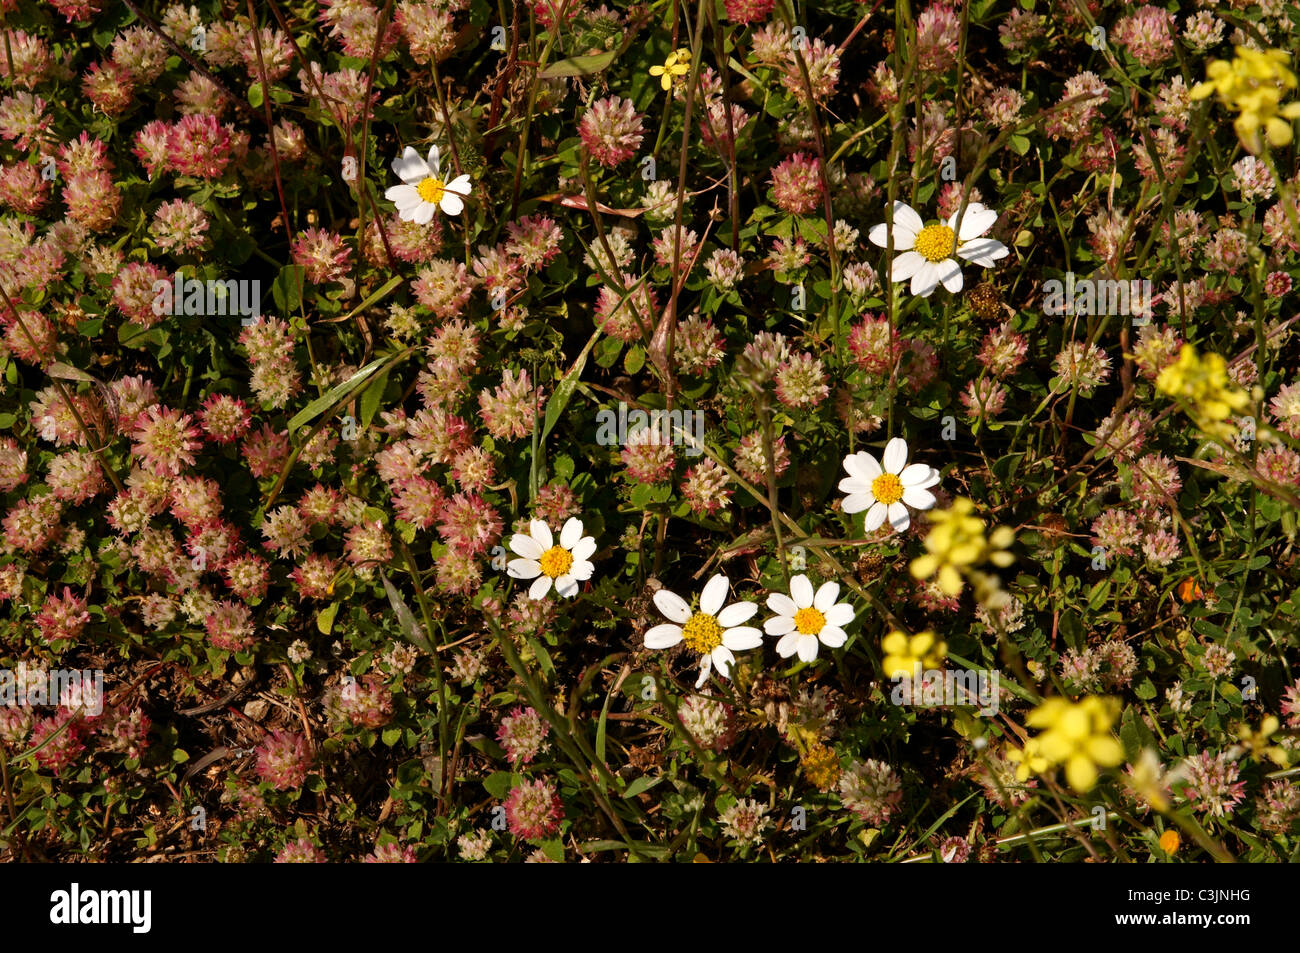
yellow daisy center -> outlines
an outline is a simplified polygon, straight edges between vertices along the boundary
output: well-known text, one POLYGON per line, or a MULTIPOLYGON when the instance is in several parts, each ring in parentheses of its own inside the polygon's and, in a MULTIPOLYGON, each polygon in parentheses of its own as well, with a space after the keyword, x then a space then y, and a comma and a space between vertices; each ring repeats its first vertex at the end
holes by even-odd
POLYGON ((689 648, 701 655, 707 654, 721 644, 722 629, 713 615, 696 611, 683 627, 683 640, 689 648))
POLYGON ((431 204, 438 204, 445 191, 445 182, 433 175, 420 181, 416 187, 417 192, 422 200, 431 204))
POLYGON ((553 546, 540 557, 539 562, 543 573, 553 579, 563 575, 569 571, 574 561, 571 553, 559 546, 553 546))
POLYGON ((953 230, 945 225, 932 225, 924 228, 918 233, 914 246, 914 250, 929 262, 939 262, 951 256, 956 246, 956 236, 953 230))
POLYGON ((903 489, 900 479, 896 474, 888 473, 883 473, 872 481, 872 493, 877 501, 887 504, 892 504, 901 500, 903 495, 903 489))
POLYGON ((798 610, 793 617, 797 631, 804 635, 816 635, 820 633, 826 622, 824 614, 817 609, 809 607, 798 610))

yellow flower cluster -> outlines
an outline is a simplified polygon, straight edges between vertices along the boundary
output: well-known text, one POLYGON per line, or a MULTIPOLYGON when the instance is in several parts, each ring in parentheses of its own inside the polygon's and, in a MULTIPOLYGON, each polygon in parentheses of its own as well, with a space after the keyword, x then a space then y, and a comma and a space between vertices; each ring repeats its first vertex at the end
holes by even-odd
POLYGON ((660 79, 661 88, 666 91, 682 77, 690 71, 691 54, 689 49, 678 49, 668 54, 662 66, 652 66, 649 70, 649 74, 660 79))
POLYGON ((963 576, 970 579, 980 603, 989 608, 998 608, 1005 599, 995 577, 976 571, 974 567, 987 561, 999 567, 1009 566, 1015 558, 1008 550, 1014 541, 1014 532, 1008 527, 999 527, 986 537, 984 521, 973 515, 976 506, 969 498, 957 497, 949 509, 931 511, 927 516, 933 527, 923 542, 927 553, 911 561, 910 572, 916 579, 926 579, 937 575, 939 587, 946 595, 955 596, 963 589, 963 576))
POLYGON ((1028 714, 1026 726, 1042 729, 1042 733, 1028 741, 1023 750, 1012 748, 1007 751, 1008 759, 1018 764, 1017 779, 1023 782, 1032 774, 1043 774, 1055 767, 1064 765, 1068 783, 1077 793, 1085 793, 1095 785, 1100 769, 1118 766, 1123 760, 1123 748, 1110 731, 1120 712, 1119 700, 1110 697, 1088 696, 1077 702, 1058 697, 1048 699, 1028 714))
POLYGON ((1272 146, 1279 147, 1289 144, 1293 137, 1291 121, 1300 115, 1300 101, 1281 105, 1283 95, 1297 87, 1297 76, 1286 66, 1290 56, 1281 49, 1260 50, 1237 45, 1233 61, 1212 60, 1207 67, 1208 79, 1194 86, 1190 93, 1191 99, 1201 99, 1216 93, 1225 105, 1240 114, 1233 124, 1244 148, 1253 153, 1262 152, 1263 144, 1260 134, 1261 128, 1272 146))
POLYGON ((1269 759, 1282 768, 1288 767, 1288 756, 1286 750, 1276 745, 1269 744, 1269 740, 1280 730, 1281 724, 1277 716, 1269 715, 1262 720, 1259 730, 1253 731, 1246 725, 1238 725, 1237 735, 1248 755, 1255 760, 1269 759))
POLYGON ((882 641, 882 648, 885 654, 883 665, 885 678, 892 679, 900 674, 912 678, 919 663, 922 672, 941 668, 947 649, 946 643, 937 640, 933 631, 927 630, 910 637, 901 630, 893 630, 882 641))
POLYGON ((1232 412, 1242 410, 1250 400, 1248 394, 1231 382, 1228 375, 1226 361, 1221 355, 1211 353, 1199 356, 1191 343, 1183 345, 1176 360, 1164 368, 1157 377, 1155 388, 1160 392, 1186 402, 1188 411, 1199 428, 1207 433, 1225 438, 1230 437, 1233 429, 1226 421, 1232 412))

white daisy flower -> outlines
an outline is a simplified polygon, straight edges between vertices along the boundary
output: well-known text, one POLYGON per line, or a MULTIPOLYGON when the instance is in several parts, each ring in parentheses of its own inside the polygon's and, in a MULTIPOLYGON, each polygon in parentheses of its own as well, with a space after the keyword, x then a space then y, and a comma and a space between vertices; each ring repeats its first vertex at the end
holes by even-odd
POLYGON ((783 659, 797 654, 802 662, 811 662, 816 659, 820 643, 834 649, 843 646, 848 637, 843 627, 853 620, 855 613, 850 603, 836 601, 840 591, 839 583, 827 582, 815 591, 808 577, 802 574, 790 579, 790 595, 772 591, 767 598, 767 607, 777 614, 764 622, 764 630, 771 636, 780 636, 775 650, 783 659))
POLYGON ((735 661, 734 652, 756 648, 763 642, 760 629, 742 625, 759 610, 758 603, 744 601, 724 606, 729 588, 729 580, 724 574, 716 574, 706 583, 699 596, 698 610, 693 612, 685 599, 666 589, 659 589, 654 596, 654 603, 671 622, 655 626, 644 633, 644 644, 647 649, 667 649, 682 642, 700 656, 700 674, 696 684, 697 689, 704 685, 714 667, 723 678, 730 678, 729 671, 735 661))
MULTIPOLYGON (((893 216, 893 250, 897 255, 892 264, 891 278, 895 283, 911 278, 911 294, 928 297, 940 282, 951 293, 962 291, 963 279, 960 266, 954 255, 986 269, 994 266, 995 261, 1009 255, 1009 249, 998 240, 982 237, 996 222, 999 213, 972 201, 958 223, 959 208, 945 224, 925 225, 918 213, 905 203, 895 201, 893 216)), ((871 228, 868 236, 872 244, 888 249, 888 223, 881 223, 871 228)))
POLYGON ((401 220, 424 225, 429 223, 439 208, 447 215, 458 215, 464 209, 464 199, 471 193, 470 178, 466 173, 448 182, 442 178, 440 170, 440 157, 438 148, 435 144, 429 151, 427 163, 412 147, 406 147, 401 157, 394 160, 390 166, 403 182, 386 190, 385 198, 395 203, 401 220))
POLYGON ((535 579, 529 590, 530 599, 537 600, 544 598, 553 584, 558 595, 572 598, 579 590, 578 582, 590 579, 595 567, 589 560, 597 548, 594 537, 583 535, 583 524, 578 518, 569 518, 561 529, 559 543, 555 543, 551 530, 544 521, 531 520, 529 535, 514 533, 509 542, 511 550, 520 557, 507 563, 507 573, 510 577, 524 580, 535 579))
POLYGON ((887 443, 881 464, 872 454, 862 451, 845 457, 843 465, 849 476, 840 481, 838 488, 847 495, 842 504, 844 512, 852 514, 865 510, 864 531, 869 534, 878 529, 887 519, 894 530, 900 532, 907 529, 910 524, 908 509, 927 510, 935 506, 936 498, 928 489, 940 483, 941 475, 937 469, 920 463, 907 464, 909 452, 906 440, 896 436, 887 443))

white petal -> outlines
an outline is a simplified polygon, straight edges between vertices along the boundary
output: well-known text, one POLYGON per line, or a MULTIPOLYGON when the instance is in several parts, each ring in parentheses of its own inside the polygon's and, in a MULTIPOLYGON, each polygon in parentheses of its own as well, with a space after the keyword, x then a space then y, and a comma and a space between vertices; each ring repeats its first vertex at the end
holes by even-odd
POLYGON ((692 616, 689 606, 681 597, 666 589, 660 589, 653 595, 653 601, 658 609, 668 618, 674 622, 681 624, 686 623, 692 616))
POLYGON ((391 167, 394 173, 406 184, 413 185, 432 174, 430 167, 419 155, 414 148, 407 146, 401 156, 393 160, 391 167))
POLYGON ((540 565, 536 560, 527 558, 513 559, 507 563, 507 573, 511 578, 524 579, 532 579, 540 575, 542 571, 540 565))
POLYGON ((712 651, 711 656, 713 664, 722 678, 730 678, 729 673, 730 667, 735 663, 735 658, 732 652, 724 646, 718 646, 712 651))
POLYGON ((914 463, 905 467, 898 475, 901 484, 905 487, 921 485, 931 475, 931 468, 926 464, 914 463))
POLYGON ((864 533, 869 534, 877 530, 884 523, 888 509, 887 505, 877 501, 871 507, 868 511, 864 520, 864 533))
POLYGON ((844 645, 847 640, 847 634, 841 629, 835 626, 828 625, 824 627, 818 636, 821 642, 830 648, 838 648, 844 645))
POLYGON ((512 551, 526 559, 538 560, 546 550, 530 536, 516 533, 511 537, 509 545, 512 551))
POLYGON ((891 281, 898 282, 911 278, 929 264, 925 258, 916 252, 909 250, 896 257, 893 262, 891 269, 891 281))
POLYGON ((864 451, 860 451, 844 457, 843 464, 845 470, 853 476, 865 481, 868 485, 882 472, 880 464, 873 455, 864 451))
POLYGON ((427 225, 433 218, 437 207, 430 203, 422 203, 414 209, 411 220, 420 225, 427 225))
POLYGON ((536 520, 530 521, 530 533, 532 537, 541 547, 543 551, 548 550, 554 546, 554 539, 551 531, 549 527, 544 521, 536 520))
POLYGON ((645 648, 655 650, 669 648, 681 642, 683 637, 683 632, 680 626, 670 623, 665 623, 653 627, 645 632, 643 639, 645 648))
POLYGON ((839 490, 844 493, 849 495, 869 492, 870 486, 869 482, 855 476, 848 476, 841 479, 837 485, 839 490))
POLYGON ((960 210, 954 212, 948 223, 951 228, 957 233, 959 242, 964 242, 972 240, 984 234, 995 224, 999 213, 975 202, 971 202, 967 207, 965 214, 960 221, 960 229, 957 224, 957 215, 960 210))
POLYGON ((827 625, 833 627, 842 627, 852 621, 855 616, 855 611, 849 603, 838 603, 823 611, 827 625))
POLYGON ((815 660, 817 656, 819 644, 817 637, 810 635, 803 635, 797 645, 797 654, 801 661, 809 663, 815 660))
POLYGON ((796 631, 792 631, 781 638, 776 645, 776 650, 779 656, 783 658, 788 658, 795 654, 802 635, 796 631))
POLYGON ((594 571, 594 565, 588 561, 575 559, 571 567, 569 574, 575 579, 581 581, 585 581, 591 577, 594 571))
POLYGON ((747 626, 741 626, 725 630, 722 635, 722 645, 730 650, 741 651, 755 648, 762 644, 762 633, 758 628, 747 626))
POLYGON ((472 191, 470 175, 466 174, 462 174, 446 184, 445 190, 453 193, 462 198, 468 197, 472 191))
POLYGON ((437 145, 435 144, 431 146, 428 155, 428 165, 434 174, 440 174, 440 151, 437 145))
POLYGON ((700 595, 699 607, 701 612, 716 616, 723 607, 729 587, 729 581, 725 575, 716 573, 706 584, 700 595))
POLYGON ((413 185, 400 184, 387 188, 384 194, 386 199, 393 202, 400 208, 408 207, 421 201, 418 191, 413 185))
POLYGON ((926 261, 911 278, 910 291, 914 296, 929 297, 937 287, 939 271, 936 265, 926 261))
POLYGON ((956 251, 957 256, 985 268, 993 267, 995 261, 1009 255, 1009 249, 999 241, 988 238, 981 238, 964 244, 959 245, 956 251))
POLYGON ((790 596, 799 609, 812 607, 814 596, 814 588, 806 575, 800 574, 790 579, 790 596))
POLYGON ((552 585, 552 580, 550 576, 542 575, 535 580, 530 588, 529 593, 530 598, 534 600, 540 600, 548 593, 552 585))
POLYGON ((901 532, 907 529, 910 524, 910 515, 905 505, 901 502, 897 502, 889 505, 888 512, 888 518, 891 525, 896 532, 901 532))
POLYGON ((824 584, 817 590, 812 607, 825 614, 835 603, 841 588, 838 583, 831 581, 824 584))
POLYGON ((575 517, 571 517, 565 523, 561 531, 560 540, 560 546, 571 552, 582 538, 583 526, 581 520, 575 517))
POLYGON ((592 537, 583 537, 572 547, 571 552, 575 561, 580 561, 589 560, 591 556, 595 553, 597 546, 595 539, 592 537))
POLYGON ((842 502, 842 508, 845 513, 850 515, 855 514, 875 504, 874 497, 866 493, 858 493, 847 496, 842 502))
POLYGON ((764 631, 771 636, 779 636, 784 635, 795 630, 796 626, 792 618, 785 615, 778 615, 772 617, 765 621, 764 626, 764 631))
POLYGON ((908 205, 900 201, 895 201, 893 209, 893 219, 896 226, 901 226, 918 234, 924 227, 924 222, 916 211, 908 205))
POLYGON ((572 574, 559 576, 555 581, 556 590, 557 594, 563 597, 573 597, 579 590, 578 582, 572 574))
POLYGON ((711 667, 711 660, 708 654, 701 657, 700 668, 700 674, 695 685, 696 690, 701 688, 708 680, 711 667))
POLYGON ((738 602, 727 606, 717 614, 716 621, 724 629, 739 625, 747 621, 755 615, 759 608, 758 604, 753 602, 738 602))
POLYGON ((954 259, 946 259, 937 265, 939 279, 945 289, 951 293, 961 292, 963 285, 963 278, 960 266, 954 259))
POLYGON ((905 439, 901 437, 894 437, 888 441, 883 456, 883 466, 886 473, 898 474, 903 470, 908 458, 908 447, 905 439))
POLYGON ((929 476, 923 482, 917 485, 921 488, 927 489, 938 484, 942 478, 941 472, 935 468, 931 468, 929 476))
POLYGON ((458 195, 450 191, 444 191, 439 203, 442 210, 446 215, 453 216, 458 215, 463 211, 464 205, 464 200, 458 195))
POLYGON ((769 594, 766 604, 768 608, 780 615, 792 617, 797 612, 799 608, 791 598, 783 593, 777 592, 773 592, 769 594))
POLYGON ((928 510, 935 506, 936 498, 929 490, 917 487, 905 487, 903 492, 902 501, 908 506, 917 510, 928 510))
POLYGON ((406 213, 413 219, 415 211, 425 204, 421 198, 417 195, 403 195, 394 200, 394 204, 400 213, 406 213))
MULTIPOLYGON (((894 227, 894 243, 893 250, 897 252, 913 249, 918 232, 895 220, 894 227)), ((874 244, 882 248, 889 248, 889 226, 885 223, 879 223, 871 228, 868 234, 868 239, 874 244)))
POLYGON ((415 222, 418 210, 422 207, 423 203, 417 205, 405 208, 399 208, 398 213, 400 220, 404 221, 415 222))

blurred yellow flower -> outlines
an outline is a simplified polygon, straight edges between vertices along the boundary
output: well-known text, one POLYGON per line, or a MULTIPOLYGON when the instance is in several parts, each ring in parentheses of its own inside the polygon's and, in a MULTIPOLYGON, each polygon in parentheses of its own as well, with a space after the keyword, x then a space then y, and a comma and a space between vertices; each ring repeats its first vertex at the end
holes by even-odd
POLYGON ((1176 360, 1164 368, 1157 377, 1156 387, 1158 391, 1186 403, 1189 414, 1201 430, 1214 435, 1225 437, 1230 435, 1232 427, 1224 423, 1233 411, 1239 411, 1249 403, 1249 395, 1230 381, 1225 360, 1221 355, 1211 353, 1199 356, 1192 344, 1186 343, 1182 347, 1176 360))
POLYGON ((1125 780, 1128 787, 1154 809, 1163 813, 1169 809, 1169 779, 1165 772, 1157 752, 1150 748, 1145 748, 1137 760, 1131 766, 1125 780))
POLYGON ((1177 831, 1171 828, 1164 831, 1159 838, 1159 844, 1162 850, 1167 854, 1172 855, 1176 853, 1180 846, 1181 842, 1180 836, 1177 831))
POLYGON ((1265 717, 1257 731, 1252 731, 1247 724, 1237 726, 1237 735, 1251 757, 1257 760, 1267 758, 1285 769, 1288 762, 1287 752, 1281 747, 1268 744, 1269 740, 1281 727, 1279 719, 1275 716, 1270 715, 1265 717))
POLYGON ((1027 715, 1026 726, 1043 729, 1037 738, 1039 754, 1053 765, 1064 765, 1069 785, 1078 793, 1085 793, 1096 784, 1100 768, 1114 767, 1123 761, 1123 748, 1110 731, 1119 714, 1120 706, 1118 699, 1095 696, 1087 696, 1078 702, 1059 697, 1049 698, 1027 715))
POLYGON ((923 672, 940 668, 946 656, 946 643, 937 640, 933 631, 927 630, 910 637, 901 630, 893 630, 882 641, 882 649, 885 653, 883 664, 885 677, 891 679, 900 675, 910 677, 914 676, 918 664, 923 672))
POLYGON ((1194 86, 1190 93, 1192 99, 1201 99, 1217 93, 1221 102, 1239 114, 1233 125, 1244 147, 1252 153, 1260 153, 1264 145, 1259 133, 1262 129, 1271 145, 1278 147, 1288 145, 1294 136, 1290 121, 1300 116, 1300 101, 1281 105, 1281 100, 1287 91, 1297 88, 1297 76, 1286 66, 1290 55, 1281 49, 1259 50, 1237 45, 1233 61, 1215 60, 1207 65, 1207 80, 1194 86))
POLYGON ((1006 752, 1007 759, 1017 765, 1016 772, 1016 780, 1022 783, 1027 781, 1031 774, 1044 774, 1052 767, 1051 762, 1041 754, 1041 746, 1037 738, 1031 738, 1026 741, 1023 749, 1009 746, 1006 752))
MULTIPOLYGON (((963 588, 963 575, 969 575, 975 566, 986 561, 1000 567, 1009 566, 1015 558, 1007 549, 1014 543, 1014 533, 1009 527, 999 527, 986 537, 984 521, 973 515, 975 506, 971 500, 959 496, 948 510, 932 510, 927 517, 934 527, 925 538, 924 545, 927 553, 911 562, 910 571, 916 579, 925 579, 937 574, 939 587, 949 596, 956 596, 963 588)), ((988 578, 981 577, 981 591, 988 595, 988 578)))
POLYGON ((679 49, 670 53, 662 66, 654 66, 649 69, 649 74, 653 77, 659 77, 662 89, 668 91, 677 80, 689 72, 691 56, 690 51, 686 49, 679 49))

